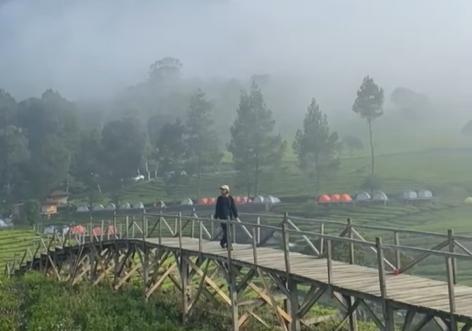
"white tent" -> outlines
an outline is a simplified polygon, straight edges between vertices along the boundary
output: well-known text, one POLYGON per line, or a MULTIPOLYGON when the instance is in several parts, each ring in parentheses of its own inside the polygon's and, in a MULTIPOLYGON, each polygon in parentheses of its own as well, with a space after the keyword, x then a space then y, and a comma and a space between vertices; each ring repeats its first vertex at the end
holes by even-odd
POLYGON ((361 202, 371 200, 371 197, 369 193, 365 192, 361 192, 357 194, 356 193, 355 199, 356 201, 361 202))
POLYGON ((281 202, 280 198, 270 195, 266 197, 265 196, 265 201, 263 202, 270 204, 277 204, 281 202))
POLYGON ((406 191, 405 190, 402 194, 402 199, 405 200, 414 200, 418 199, 418 195, 417 192, 410 190, 406 191))
POLYGON ((384 202, 388 201, 388 197, 385 192, 379 191, 375 191, 373 194, 372 199, 373 201, 377 201, 384 202))
POLYGON ((5 228, 10 226, 12 225, 8 223, 1 219, 0 220, 0 228, 5 228))
POLYGON ((472 205, 472 196, 468 197, 464 200, 464 203, 468 205, 472 205))
POLYGON ((265 199, 264 197, 259 195, 260 196, 256 196, 253 200, 253 203, 258 204, 263 204, 265 203, 265 199))
POLYGON ((109 211, 113 211, 116 210, 116 205, 114 203, 110 203, 106 206, 105 210, 109 211))
POLYGON ((104 206, 101 204, 94 204, 92 208, 92 210, 97 211, 104 210, 104 206))
POLYGON ((43 231, 43 234, 54 234, 56 231, 56 229, 54 225, 50 225, 46 227, 45 227, 43 231))
POLYGON ((418 198, 424 200, 429 200, 433 198, 433 195, 431 191, 427 190, 419 190, 418 193, 418 198))
POLYGON ((133 206, 134 209, 144 209, 144 204, 141 202, 136 202, 138 203, 134 203, 133 206))
POLYGON ((193 204, 194 204, 192 199, 188 198, 181 201, 181 203, 182 206, 193 206, 193 204))
POLYGON ((125 210, 131 209, 131 204, 127 202, 124 203, 123 202, 120 206, 120 209, 125 210))
POLYGON ((87 206, 83 205, 80 206, 79 205, 76 211, 79 212, 89 212, 89 208, 87 206))

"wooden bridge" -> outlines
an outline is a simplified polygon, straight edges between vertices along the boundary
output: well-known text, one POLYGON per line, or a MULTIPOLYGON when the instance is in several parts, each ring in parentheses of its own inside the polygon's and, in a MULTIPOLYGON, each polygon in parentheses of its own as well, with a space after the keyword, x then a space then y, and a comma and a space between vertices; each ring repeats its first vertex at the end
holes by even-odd
POLYGON ((472 287, 458 283, 463 279, 469 282, 472 271, 472 237, 455 235, 451 230, 445 234, 369 226, 356 226, 349 219, 347 223, 271 215, 244 215, 243 220, 227 221, 229 230, 229 246, 222 250, 217 239, 221 221, 196 216, 152 214, 143 212, 140 216, 114 216, 109 220, 91 220, 85 235, 54 235, 47 239, 41 239, 35 251, 28 250, 21 258, 6 266, 6 274, 13 275, 35 269, 72 284, 86 280, 95 285, 104 281, 117 289, 136 279, 141 279, 146 299, 162 290, 163 283, 172 284, 181 297, 183 320, 188 317, 201 301, 220 307, 227 307, 232 330, 249 329, 255 322, 273 330, 275 322, 281 330, 316 329, 316 325, 331 320, 334 330, 358 330, 358 319, 375 323, 379 330, 429 330, 432 325, 439 330, 470 330, 472 326, 472 287), (317 316, 313 308, 319 302, 338 309, 337 315, 317 316), (435 280, 421 274, 422 269, 434 274, 435 280))

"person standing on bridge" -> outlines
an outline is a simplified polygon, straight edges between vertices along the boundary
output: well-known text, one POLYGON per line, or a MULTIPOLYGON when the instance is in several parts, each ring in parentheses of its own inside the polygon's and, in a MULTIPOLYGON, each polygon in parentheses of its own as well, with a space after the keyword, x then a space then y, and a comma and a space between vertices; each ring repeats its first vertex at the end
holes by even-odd
MULTIPOLYGON (((217 199, 215 210, 214 218, 222 220, 230 220, 238 218, 238 214, 237 210, 236 205, 233 198, 230 194, 230 189, 228 185, 222 185, 220 188, 220 195, 217 199)), ((228 245, 228 224, 225 222, 221 222, 221 225, 223 233, 222 238, 220 241, 220 246, 225 249, 228 245)))

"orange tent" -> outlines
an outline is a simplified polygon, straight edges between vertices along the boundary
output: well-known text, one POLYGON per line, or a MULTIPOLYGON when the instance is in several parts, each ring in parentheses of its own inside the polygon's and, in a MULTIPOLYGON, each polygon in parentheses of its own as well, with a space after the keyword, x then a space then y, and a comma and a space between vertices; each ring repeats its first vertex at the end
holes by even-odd
POLYGON ((86 228, 82 225, 71 226, 70 233, 73 234, 80 235, 84 235, 86 232, 86 228))
POLYGON ((347 203, 352 202, 352 198, 349 194, 345 193, 343 194, 341 194, 340 198, 341 202, 347 203))
POLYGON ((209 201, 209 199, 207 198, 200 198, 198 201, 198 205, 208 205, 209 201))
POLYGON ((94 236, 98 236, 102 235, 102 229, 98 226, 97 226, 93 228, 92 231, 92 235, 94 236))
POLYGON ((324 195, 319 196, 317 200, 318 203, 328 203, 332 202, 330 196, 326 194, 322 194, 324 195))
POLYGON ((339 202, 341 201, 341 197, 340 194, 333 194, 329 197, 331 198, 331 202, 339 202))

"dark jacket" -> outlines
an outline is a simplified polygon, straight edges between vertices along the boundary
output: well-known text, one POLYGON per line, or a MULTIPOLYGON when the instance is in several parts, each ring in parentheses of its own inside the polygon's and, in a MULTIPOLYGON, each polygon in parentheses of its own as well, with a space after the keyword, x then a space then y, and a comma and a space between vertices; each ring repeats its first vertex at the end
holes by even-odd
POLYGON ((222 195, 218 197, 216 204, 214 218, 217 219, 221 219, 225 220, 229 219, 238 218, 238 214, 236 206, 234 200, 231 195, 226 197, 222 195))

